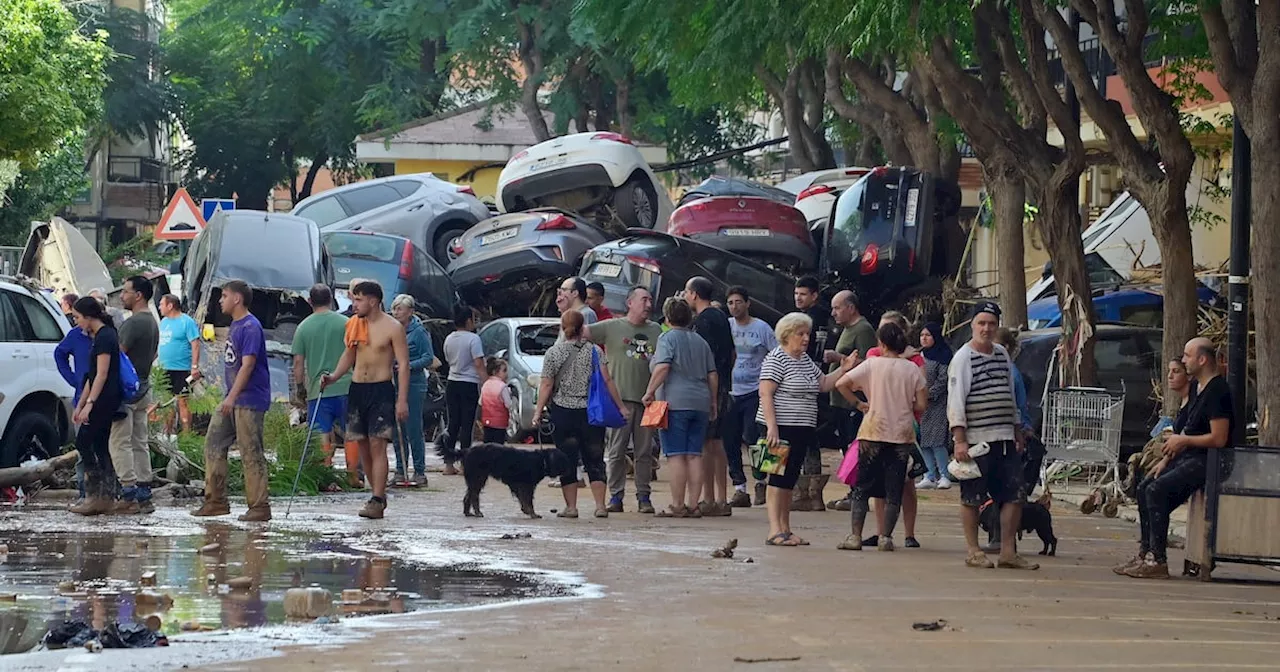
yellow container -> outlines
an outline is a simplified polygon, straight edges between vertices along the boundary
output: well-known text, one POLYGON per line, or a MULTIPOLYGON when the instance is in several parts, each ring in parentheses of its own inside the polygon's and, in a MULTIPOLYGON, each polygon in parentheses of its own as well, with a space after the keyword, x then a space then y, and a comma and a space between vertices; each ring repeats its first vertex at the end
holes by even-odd
POLYGON ((203 324, 202 337, 204 340, 212 342, 215 338, 215 334, 214 325, 210 323, 203 324))

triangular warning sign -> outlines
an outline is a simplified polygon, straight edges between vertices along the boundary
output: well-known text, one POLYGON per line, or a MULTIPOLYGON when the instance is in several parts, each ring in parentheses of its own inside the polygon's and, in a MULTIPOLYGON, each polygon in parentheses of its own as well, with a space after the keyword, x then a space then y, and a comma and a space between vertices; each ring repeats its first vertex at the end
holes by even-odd
POLYGON ((189 240, 195 238, 204 228, 205 222, 199 209, 185 188, 178 188, 165 210, 157 226, 154 236, 155 240, 189 240))

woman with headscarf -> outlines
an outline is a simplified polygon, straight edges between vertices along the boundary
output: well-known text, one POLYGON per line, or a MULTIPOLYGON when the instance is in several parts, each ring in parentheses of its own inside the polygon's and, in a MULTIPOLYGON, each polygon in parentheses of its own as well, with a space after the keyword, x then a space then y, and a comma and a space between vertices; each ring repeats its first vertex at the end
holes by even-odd
POLYGON ((928 394, 928 405, 920 421, 921 441, 921 453, 928 472, 916 485, 916 489, 948 489, 952 485, 947 472, 950 438, 950 432, 946 415, 948 371, 953 354, 952 350, 945 340, 941 325, 930 321, 920 332, 921 351, 925 360, 925 375, 928 394))

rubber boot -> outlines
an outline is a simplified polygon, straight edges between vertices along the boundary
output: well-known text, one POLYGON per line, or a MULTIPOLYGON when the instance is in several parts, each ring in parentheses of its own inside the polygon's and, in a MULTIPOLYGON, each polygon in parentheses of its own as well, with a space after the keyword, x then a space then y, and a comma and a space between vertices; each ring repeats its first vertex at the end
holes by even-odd
POLYGON ((810 488, 810 502, 812 511, 826 511, 826 507, 823 500, 823 491, 830 478, 830 474, 822 474, 811 477, 810 488))
POLYGON ((761 481, 757 481, 754 486, 754 491, 753 506, 761 506, 766 504, 767 484, 761 481))
POLYGON ((813 477, 806 475, 801 475, 793 491, 790 511, 809 511, 813 510, 811 505, 810 484, 813 477))

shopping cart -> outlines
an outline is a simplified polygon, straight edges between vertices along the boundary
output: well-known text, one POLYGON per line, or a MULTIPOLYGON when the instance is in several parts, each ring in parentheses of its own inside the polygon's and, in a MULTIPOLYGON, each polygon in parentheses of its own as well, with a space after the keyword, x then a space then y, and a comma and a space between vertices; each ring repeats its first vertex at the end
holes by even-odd
POLYGON ((1125 396, 1100 388, 1069 387, 1050 390, 1046 396, 1044 407, 1043 441, 1047 450, 1041 479, 1047 486, 1051 481, 1068 489, 1072 480, 1083 480, 1090 494, 1080 509, 1085 513, 1092 513, 1100 504, 1106 517, 1116 517, 1122 495, 1120 484, 1120 442, 1125 396))

